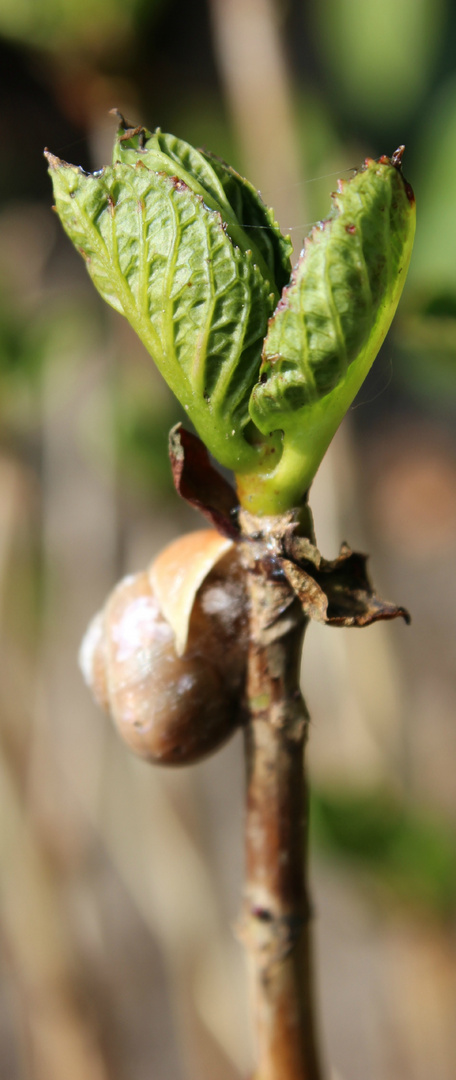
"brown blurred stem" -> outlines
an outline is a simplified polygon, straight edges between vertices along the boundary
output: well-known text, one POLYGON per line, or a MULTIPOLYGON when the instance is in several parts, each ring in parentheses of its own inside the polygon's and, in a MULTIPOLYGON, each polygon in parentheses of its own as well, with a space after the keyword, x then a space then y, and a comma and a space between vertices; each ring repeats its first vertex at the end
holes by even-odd
POLYGON ((303 187, 301 183, 304 164, 303 131, 300 123, 299 153, 296 135, 296 122, 294 112, 294 95, 290 77, 291 66, 288 60, 281 31, 284 5, 273 0, 216 0, 208 0, 216 58, 245 173, 262 191, 267 202, 273 206, 283 231, 309 218, 303 187), (271 133, 275 149, 271 152, 271 133))
POLYGON ((251 608, 251 625, 247 684, 248 718, 246 729, 247 797, 246 834, 246 890, 241 932, 249 959, 253 1011, 257 1045, 257 1067, 253 1080, 321 1080, 322 1076, 317 1057, 313 1010, 313 990, 310 936, 310 909, 307 886, 307 837, 308 803, 304 764, 308 717, 299 687, 300 658, 306 622, 300 607, 281 574, 273 553, 274 541, 267 535, 268 519, 255 519, 244 513, 242 527, 250 539, 244 542, 244 559, 248 577, 251 608))

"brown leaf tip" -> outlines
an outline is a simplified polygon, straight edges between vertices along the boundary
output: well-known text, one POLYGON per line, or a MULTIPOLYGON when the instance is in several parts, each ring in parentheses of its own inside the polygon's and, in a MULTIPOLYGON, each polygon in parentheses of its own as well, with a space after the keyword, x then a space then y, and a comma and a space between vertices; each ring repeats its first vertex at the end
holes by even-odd
POLYGON ((412 187, 402 174, 402 163, 405 150, 405 146, 402 144, 395 150, 390 159, 385 155, 379 158, 379 163, 385 164, 389 164, 395 168, 399 173, 403 182, 407 198, 412 205, 415 203, 415 196, 412 187))
POLYGON ((402 164, 402 160, 405 149, 405 145, 400 145, 392 155, 391 160, 391 164, 396 168, 401 168, 402 164))
POLYGON ((109 115, 113 116, 118 122, 120 127, 122 127, 125 131, 133 127, 125 118, 122 113, 118 108, 115 107, 109 110, 109 115))
POLYGON ((57 169, 61 162, 59 158, 55 155, 51 153, 47 147, 43 151, 44 156, 49 164, 50 169, 57 169))

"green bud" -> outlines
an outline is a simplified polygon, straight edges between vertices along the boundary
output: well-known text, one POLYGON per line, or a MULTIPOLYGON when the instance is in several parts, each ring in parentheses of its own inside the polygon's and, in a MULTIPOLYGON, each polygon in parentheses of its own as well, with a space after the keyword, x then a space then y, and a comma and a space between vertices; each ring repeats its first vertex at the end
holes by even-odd
POLYGON ((130 321, 214 457, 236 473, 241 502, 255 513, 279 513, 301 503, 329 443, 374 360, 393 317, 405 279, 413 240, 415 217, 414 197, 400 170, 402 148, 390 159, 368 160, 349 182, 339 182, 332 215, 311 232, 290 281, 290 243, 253 187, 224 162, 160 130, 131 129, 123 121, 115 142, 112 166, 89 175, 47 153, 58 212, 64 227, 79 251, 100 294, 130 321))

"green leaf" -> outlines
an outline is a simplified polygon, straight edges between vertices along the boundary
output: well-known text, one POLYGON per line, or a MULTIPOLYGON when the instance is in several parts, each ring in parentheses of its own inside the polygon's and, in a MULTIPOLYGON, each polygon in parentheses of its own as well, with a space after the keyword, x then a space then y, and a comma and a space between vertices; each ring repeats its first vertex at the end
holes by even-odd
POLYGON ((368 159, 363 167, 349 182, 339 182, 332 217, 318 224, 307 239, 289 286, 285 290, 268 327, 258 385, 253 389, 249 413, 262 434, 283 431, 283 449, 279 465, 259 483, 258 476, 241 478, 242 499, 252 509, 260 503, 264 514, 299 505, 336 430, 361 385, 383 341, 395 311, 408 268, 415 227, 415 207, 413 193, 401 174, 399 152, 391 161, 384 156, 377 161, 368 159))
POLYGON ((248 229, 249 233, 271 271, 279 293, 290 280, 292 244, 289 236, 284 237, 275 218, 273 210, 267 208, 258 192, 252 184, 241 176, 230 166, 214 155, 201 151, 206 161, 210 163, 221 183, 225 194, 239 222, 241 222, 244 230, 248 229))
POLYGON ((241 251, 226 234, 220 213, 208 208, 203 199, 182 180, 163 171, 152 171, 140 160, 133 165, 121 162, 90 176, 48 154, 57 210, 63 225, 86 262, 87 268, 99 292, 116 310, 125 315, 153 357, 162 374, 186 410, 204 442, 221 463, 235 470, 252 467, 258 452, 244 439, 244 429, 249 422, 248 401, 258 373, 262 344, 272 306, 269 281, 264 279, 251 251, 241 251))
POLYGON ((182 179, 193 191, 206 199, 206 205, 220 212, 222 208, 229 213, 231 209, 224 193, 222 185, 218 182, 217 177, 200 152, 184 141, 170 134, 163 133, 158 127, 153 133, 142 127, 134 129, 125 127, 126 121, 122 121, 115 140, 113 151, 113 165, 119 163, 136 165, 139 161, 152 171, 162 171, 170 175, 175 175, 182 179))
POLYGON ((235 244, 244 252, 251 250, 256 263, 278 298, 283 287, 289 280, 291 269, 290 256, 292 248, 290 239, 283 236, 272 211, 267 209, 256 189, 233 169, 215 156, 195 149, 186 142, 157 128, 153 134, 144 128, 130 129, 123 120, 114 145, 113 161, 135 165, 139 161, 152 171, 163 171, 184 181, 190 189, 202 197, 206 205, 221 214, 229 235, 235 244))
POLYGON ((393 115, 395 125, 414 114, 434 86, 445 33, 448 7, 443 0, 384 0, 380 3, 369 4, 362 0, 321 0, 315 7, 315 33, 320 62, 326 68, 332 85, 337 86, 338 108, 356 124, 361 118, 371 132, 374 127, 389 131, 393 115), (406 39, 407 49, 402 48, 406 39))

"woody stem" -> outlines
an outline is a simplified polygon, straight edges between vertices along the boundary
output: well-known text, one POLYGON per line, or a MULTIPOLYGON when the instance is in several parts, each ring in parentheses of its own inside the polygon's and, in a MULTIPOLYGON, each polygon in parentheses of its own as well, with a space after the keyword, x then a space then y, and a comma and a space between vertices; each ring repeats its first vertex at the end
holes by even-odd
POLYGON ((247 772, 246 881, 242 936, 248 954, 257 1049, 257 1067, 253 1080, 322 1080, 316 1047, 310 938, 310 909, 307 885, 307 837, 308 803, 304 764, 308 717, 299 687, 300 658, 306 621, 299 605, 290 593, 258 536, 244 544, 250 603, 250 635, 247 688, 248 714, 245 739, 247 772))

